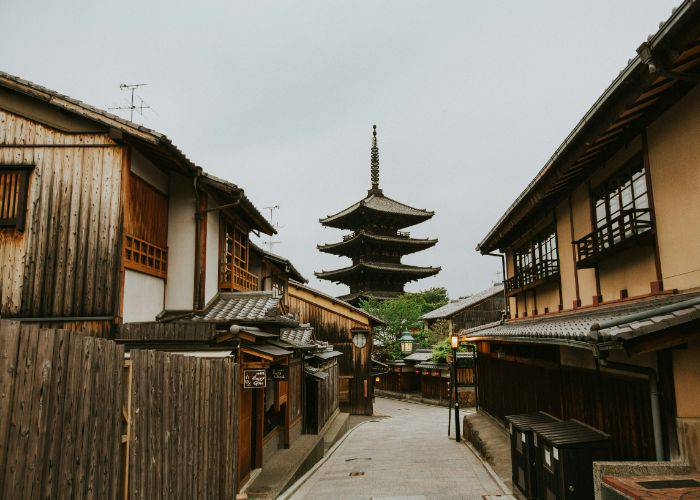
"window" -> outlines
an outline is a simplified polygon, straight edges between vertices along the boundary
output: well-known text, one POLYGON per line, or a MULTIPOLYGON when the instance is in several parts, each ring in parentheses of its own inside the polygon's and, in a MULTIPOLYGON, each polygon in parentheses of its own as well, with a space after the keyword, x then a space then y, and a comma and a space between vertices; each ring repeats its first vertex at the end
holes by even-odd
POLYGON ((219 285, 220 289, 240 291, 255 291, 259 289, 259 277, 249 271, 249 256, 248 233, 236 225, 226 221, 222 224, 223 231, 222 236, 221 267, 220 265, 219 285))
POLYGON ((21 166, 0 166, 0 228, 13 228, 21 231, 24 230, 29 180, 29 175, 33 167, 21 166))
POLYGON ((555 233, 553 229, 544 233, 532 241, 526 246, 522 247, 514 252, 514 258, 515 274, 530 274, 530 280, 538 279, 548 274, 553 267, 557 267, 558 257, 555 233))
MULTIPOLYGON (((627 168, 601 186, 595 195, 594 200, 595 228, 601 231, 600 237, 603 247, 606 248, 619 242, 624 238, 631 236, 635 230, 633 221, 642 221, 647 223, 651 221, 646 181, 646 171, 641 159, 637 159, 631 168, 627 168)), ((640 232, 645 232, 651 227, 645 224, 640 232)))
POLYGON ((167 278, 167 249, 151 244, 128 234, 124 236, 124 267, 162 278, 167 278))

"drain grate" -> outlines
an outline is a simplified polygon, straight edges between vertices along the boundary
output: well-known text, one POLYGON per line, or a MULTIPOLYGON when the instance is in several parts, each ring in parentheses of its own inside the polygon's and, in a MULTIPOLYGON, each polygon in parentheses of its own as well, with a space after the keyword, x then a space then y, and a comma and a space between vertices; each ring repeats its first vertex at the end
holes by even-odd
POLYGON ((344 460, 347 462, 358 460, 372 460, 372 458, 368 457, 354 457, 344 460))
POLYGON ((349 476, 353 477, 358 476, 363 476, 364 474, 364 472, 362 471, 352 471, 354 472, 350 472, 349 476))

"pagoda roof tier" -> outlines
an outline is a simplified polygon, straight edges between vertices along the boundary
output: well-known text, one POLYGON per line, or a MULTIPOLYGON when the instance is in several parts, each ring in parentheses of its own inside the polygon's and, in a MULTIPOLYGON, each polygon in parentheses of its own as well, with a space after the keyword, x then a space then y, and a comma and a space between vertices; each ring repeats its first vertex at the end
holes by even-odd
POLYGON ((322 252, 338 255, 351 257, 357 254, 359 250, 366 249, 368 245, 378 247, 384 249, 391 249, 397 251, 402 255, 406 255, 432 247, 437 243, 438 239, 417 239, 411 238, 406 234, 389 236, 370 233, 364 230, 360 230, 343 238, 343 241, 334 243, 319 245, 316 247, 322 252))
POLYGON ((347 302, 353 303, 357 301, 362 298, 368 298, 372 299, 385 300, 395 298, 403 294, 403 292, 371 291, 362 291, 360 292, 352 293, 338 297, 338 299, 343 300, 347 302))
POLYGON ((414 225, 429 219, 433 216, 435 212, 411 207, 383 195, 382 191, 377 188, 369 189, 368 196, 347 208, 333 215, 328 216, 320 221, 324 226, 353 230, 365 227, 369 221, 380 226, 383 222, 390 227, 400 229, 414 225))
POLYGON ((437 274, 442 269, 439 267, 423 267, 407 265, 399 263, 373 262, 361 262, 352 266, 330 271, 324 271, 315 273, 316 277, 327 280, 345 283, 355 281, 359 275, 366 273, 376 275, 390 276, 396 280, 406 282, 428 277, 437 274))

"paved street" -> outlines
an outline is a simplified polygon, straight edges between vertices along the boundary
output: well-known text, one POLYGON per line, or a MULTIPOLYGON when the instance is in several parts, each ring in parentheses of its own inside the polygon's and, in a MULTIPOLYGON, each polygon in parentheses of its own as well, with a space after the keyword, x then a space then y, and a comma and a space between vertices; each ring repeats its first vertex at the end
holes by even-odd
POLYGON ((376 398, 375 414, 388 416, 366 422, 354 430, 327 460, 304 483, 293 495, 293 499, 382 498, 470 498, 481 499, 485 496, 502 496, 504 492, 475 455, 465 446, 447 438, 447 408, 376 398))

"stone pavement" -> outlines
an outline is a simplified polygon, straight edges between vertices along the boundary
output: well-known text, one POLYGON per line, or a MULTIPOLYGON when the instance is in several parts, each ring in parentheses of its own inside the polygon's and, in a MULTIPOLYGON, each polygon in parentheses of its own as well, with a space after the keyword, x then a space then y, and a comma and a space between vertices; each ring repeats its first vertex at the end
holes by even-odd
POLYGON ((467 447, 447 437, 448 412, 445 408, 387 399, 376 398, 375 413, 386 417, 377 417, 356 427, 318 468, 292 487, 290 498, 298 499, 391 498, 473 498, 505 497, 504 491, 478 457, 467 447))

